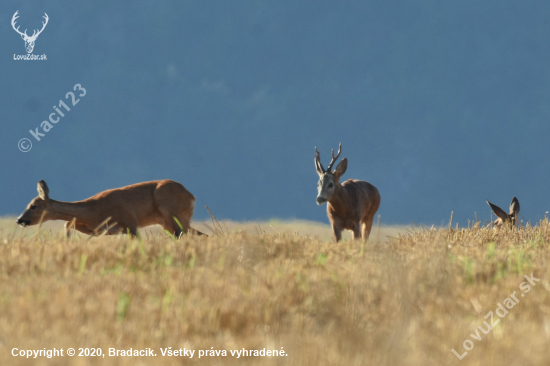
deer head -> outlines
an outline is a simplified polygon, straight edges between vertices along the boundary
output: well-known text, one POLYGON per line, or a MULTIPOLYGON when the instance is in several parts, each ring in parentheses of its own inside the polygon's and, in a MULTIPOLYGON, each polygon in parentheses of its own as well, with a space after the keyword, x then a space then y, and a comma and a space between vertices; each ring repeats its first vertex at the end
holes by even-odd
POLYGON ((516 224, 518 215, 520 210, 519 200, 514 196, 510 205, 508 214, 503 210, 499 207, 491 203, 487 199, 486 201, 498 218, 494 222, 495 226, 500 226, 505 223, 510 223, 514 226, 516 224))
POLYGON ((34 48, 35 42, 40 33, 42 32, 47 24, 49 19, 46 13, 44 17, 46 22, 42 22, 43 26, 40 31, 34 29, 33 35, 29 37, 26 33, 27 29, 23 32, 19 31, 19 25, 16 29, 16 20, 19 16, 18 15, 18 10, 13 16, 11 23, 13 28, 16 32, 20 34, 25 43, 25 47, 28 54, 32 53, 34 48))
POLYGON ((28 205, 24 212, 18 217, 16 221, 19 225, 24 227, 26 226, 35 225, 39 223, 42 217, 49 206, 50 202, 49 195, 49 189, 45 181, 41 179, 37 186, 38 193, 38 197, 34 198, 28 205))
POLYGON ((334 164, 341 154, 341 144, 340 142, 338 152, 336 156, 334 154, 334 150, 332 150, 332 159, 326 170, 325 170, 320 161, 320 155, 315 146, 315 162, 316 170, 320 178, 318 184, 318 193, 316 201, 318 205, 321 205, 327 201, 333 196, 340 184, 339 180, 345 172, 347 168, 347 158, 343 159, 332 173, 331 170, 334 164))

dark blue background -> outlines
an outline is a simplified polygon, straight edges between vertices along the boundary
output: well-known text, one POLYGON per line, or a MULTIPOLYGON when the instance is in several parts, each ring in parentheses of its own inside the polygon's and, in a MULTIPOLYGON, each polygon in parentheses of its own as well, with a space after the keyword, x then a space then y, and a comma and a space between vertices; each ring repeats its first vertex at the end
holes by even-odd
POLYGON ((314 146, 319 147, 325 167, 332 149, 341 141, 350 165, 344 177, 367 180, 380 189, 382 223, 446 223, 452 210, 462 224, 476 212, 482 220, 491 218, 486 198, 506 209, 513 195, 519 198, 524 218, 536 221, 550 208, 549 134, 550 130, 550 3, 546 1, 439 1, 433 0, 341 1, 197 1, 7 1, 0 4, 0 173, 0 214, 18 214, 36 194, 36 181, 46 179, 52 198, 66 201, 83 199, 100 191, 142 181, 169 178, 183 183, 197 198, 196 219, 207 218, 205 203, 222 219, 301 218, 326 221, 325 209, 315 205, 317 177, 314 166, 314 146), (88 93, 39 143, 29 135, 78 82, 88 93), (13 54, 26 54, 23 41, 9 23, 18 9, 20 30, 39 28, 45 11, 51 20, 36 42, 34 54, 47 54, 47 61, 13 61, 13 54), (16 145, 23 136, 33 139, 33 150, 22 154, 16 145))

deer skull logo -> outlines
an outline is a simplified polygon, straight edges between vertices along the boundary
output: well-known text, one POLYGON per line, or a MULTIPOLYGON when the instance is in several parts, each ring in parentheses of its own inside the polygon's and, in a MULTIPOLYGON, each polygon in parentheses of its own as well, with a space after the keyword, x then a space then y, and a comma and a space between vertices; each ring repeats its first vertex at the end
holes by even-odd
POLYGON ((29 37, 26 33, 27 29, 23 32, 19 31, 19 25, 16 29, 16 19, 19 18, 17 10, 16 13, 13 15, 11 23, 14 30, 19 34, 20 34, 25 43, 25 47, 28 54, 32 53, 34 48, 35 42, 37 38, 47 25, 49 19, 46 13, 44 17, 46 22, 42 22, 43 26, 40 31, 34 29, 33 35, 29 37))

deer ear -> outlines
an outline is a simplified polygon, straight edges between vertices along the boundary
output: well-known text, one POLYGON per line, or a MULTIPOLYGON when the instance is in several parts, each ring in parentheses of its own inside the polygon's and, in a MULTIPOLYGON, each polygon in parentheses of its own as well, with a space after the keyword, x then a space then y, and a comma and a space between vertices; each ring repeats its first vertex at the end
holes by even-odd
POLYGON ((347 170, 347 166, 348 162, 347 158, 344 158, 338 165, 334 171, 333 173, 336 177, 340 178, 345 172, 347 170))
POLYGON ((496 215, 504 221, 508 219, 508 215, 499 207, 491 203, 487 200, 486 201, 487 203, 491 208, 496 215))
POLYGON ((45 181, 43 180, 41 180, 37 185, 37 189, 39 197, 44 200, 48 200, 49 198, 49 189, 45 181))
POLYGON ((509 210, 510 210, 509 214, 512 215, 516 215, 519 213, 520 209, 520 207, 518 199, 515 197, 514 197, 511 202, 509 210))

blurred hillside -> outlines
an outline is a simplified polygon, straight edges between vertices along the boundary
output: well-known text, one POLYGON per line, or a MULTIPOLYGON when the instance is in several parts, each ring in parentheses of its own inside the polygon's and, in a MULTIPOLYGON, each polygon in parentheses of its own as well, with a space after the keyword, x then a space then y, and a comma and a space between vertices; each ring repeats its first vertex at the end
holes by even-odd
POLYGON ((463 223, 476 212, 481 221, 491 219, 485 198, 507 209, 513 195, 519 198, 524 219, 537 221, 550 207, 548 192, 550 159, 548 152, 550 105, 550 22, 550 3, 539 1, 387 1, 383 2, 275 1, 195 1, 39 2, 7 0, 0 4, 0 110, 4 113, 0 138, 0 215, 19 214, 36 194, 36 181, 46 179, 52 198, 69 201, 83 199, 100 191, 142 181, 169 178, 183 183, 197 198, 196 219, 207 219, 205 203, 221 218, 241 221, 277 217, 327 221, 325 210, 315 204, 317 178, 313 164, 314 146, 318 147, 325 165, 331 149, 343 142, 343 156, 351 160, 345 178, 365 179, 379 188, 382 198, 380 213, 384 224, 446 223, 452 210, 456 221, 463 223), (33 139, 28 131, 37 129, 77 82, 88 92, 40 142, 33 139), (13 61, 13 54, 25 54, 24 44, 9 22, 18 9, 20 30, 38 28, 46 11, 50 22, 37 40, 34 54, 47 54, 48 61, 13 61), (25 137, 33 141, 32 151, 19 152, 16 142, 25 137))

